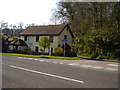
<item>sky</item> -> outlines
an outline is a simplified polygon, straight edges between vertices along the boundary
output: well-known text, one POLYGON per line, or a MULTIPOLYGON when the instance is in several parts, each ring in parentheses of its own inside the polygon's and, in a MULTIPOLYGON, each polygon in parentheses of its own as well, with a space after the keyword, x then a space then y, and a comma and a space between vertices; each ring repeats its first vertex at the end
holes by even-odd
POLYGON ((61 0, 0 0, 0 21, 8 22, 8 23, 12 24, 16 24, 20 22, 24 22, 22 23, 27 24, 35 23, 37 25, 49 24, 51 16, 52 16, 52 9, 56 7, 57 5, 55 4, 61 0))

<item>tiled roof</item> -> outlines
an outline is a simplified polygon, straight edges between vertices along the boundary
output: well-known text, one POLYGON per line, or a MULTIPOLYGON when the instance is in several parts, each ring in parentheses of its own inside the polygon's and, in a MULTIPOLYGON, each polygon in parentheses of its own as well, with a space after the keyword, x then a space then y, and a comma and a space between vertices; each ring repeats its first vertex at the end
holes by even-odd
POLYGON ((59 35, 64 29, 68 24, 63 24, 59 25, 54 25, 40 26, 31 26, 29 27, 20 34, 21 35, 59 35))

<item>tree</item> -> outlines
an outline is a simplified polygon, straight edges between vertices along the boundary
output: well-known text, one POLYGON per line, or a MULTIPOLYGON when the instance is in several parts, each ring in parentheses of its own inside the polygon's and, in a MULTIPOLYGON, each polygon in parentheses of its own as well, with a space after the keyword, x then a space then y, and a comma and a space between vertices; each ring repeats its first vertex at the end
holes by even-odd
POLYGON ((45 51, 48 47, 49 49, 50 44, 50 40, 46 37, 42 37, 41 37, 39 42, 38 40, 38 45, 42 47, 44 53, 45 55, 45 51))
POLYGON ((62 20, 62 18, 65 18, 63 22, 62 22, 63 24, 66 20, 68 22, 75 37, 74 44, 74 50, 79 54, 86 54, 95 55, 92 57, 97 57, 102 55, 105 56, 113 58, 120 58, 119 53, 120 53, 120 49, 119 44, 120 46, 120 39, 119 41, 120 35, 120 21, 119 23, 120 17, 119 11, 120 7, 120 2, 81 2, 83 3, 77 2, 60 2, 59 1, 58 6, 55 11, 57 13, 55 14, 54 14, 58 21, 62 20))

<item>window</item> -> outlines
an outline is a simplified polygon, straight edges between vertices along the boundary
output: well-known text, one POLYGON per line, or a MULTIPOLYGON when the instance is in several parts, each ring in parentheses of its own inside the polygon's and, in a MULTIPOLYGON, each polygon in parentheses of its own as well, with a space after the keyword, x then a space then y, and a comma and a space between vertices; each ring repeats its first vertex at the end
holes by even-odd
POLYGON ((52 42, 53 44, 53 36, 49 36, 51 44, 52 42))
POLYGON ((64 35, 64 39, 67 39, 67 35, 64 35))
POLYGON ((59 45, 58 43, 58 47, 61 47, 60 43, 59 45))
POLYGON ((24 36, 24 41, 27 41, 27 36, 24 36))
POLYGON ((40 41, 39 40, 39 36, 36 36, 36 42, 40 41))
POLYGON ((39 51, 39 47, 37 45, 35 48, 36 53, 37 52, 39 51))

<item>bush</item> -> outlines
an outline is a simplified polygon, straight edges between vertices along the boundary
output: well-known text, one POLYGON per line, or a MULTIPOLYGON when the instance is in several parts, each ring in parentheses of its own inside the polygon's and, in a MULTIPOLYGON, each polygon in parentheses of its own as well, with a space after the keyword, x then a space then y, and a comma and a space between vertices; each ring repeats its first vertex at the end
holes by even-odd
POLYGON ((91 58, 96 58, 100 55, 97 53, 93 54, 92 53, 91 58))
POLYGON ((28 51, 27 50, 28 54, 33 55, 40 55, 40 53, 35 51, 28 51))
POLYGON ((72 51, 66 51, 65 56, 68 57, 77 57, 77 53, 76 53, 72 51))
POLYGON ((36 55, 40 55, 40 53, 35 51, 29 51, 25 50, 21 50, 16 53, 25 54, 36 55))
POLYGON ((101 55, 100 55, 96 58, 99 59, 104 59, 105 57, 101 55))
POLYGON ((55 55, 59 55, 59 56, 63 54, 63 49, 61 48, 55 48, 54 51, 55 51, 55 55))
POLYGON ((23 54, 28 54, 27 50, 22 50, 18 51, 18 53, 23 54))

